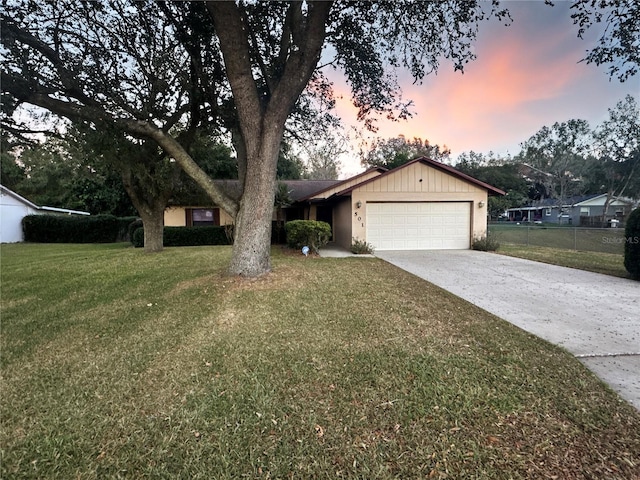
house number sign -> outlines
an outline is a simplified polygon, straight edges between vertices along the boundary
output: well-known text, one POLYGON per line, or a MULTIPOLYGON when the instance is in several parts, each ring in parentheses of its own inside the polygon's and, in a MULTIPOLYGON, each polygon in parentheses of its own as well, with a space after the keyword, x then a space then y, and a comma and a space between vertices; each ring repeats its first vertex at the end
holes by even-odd
POLYGON ((359 212, 357 210, 354 214, 357 218, 358 221, 361 222, 361 226, 364 227, 364 221, 363 223, 362 220, 361 216, 358 215, 359 212))

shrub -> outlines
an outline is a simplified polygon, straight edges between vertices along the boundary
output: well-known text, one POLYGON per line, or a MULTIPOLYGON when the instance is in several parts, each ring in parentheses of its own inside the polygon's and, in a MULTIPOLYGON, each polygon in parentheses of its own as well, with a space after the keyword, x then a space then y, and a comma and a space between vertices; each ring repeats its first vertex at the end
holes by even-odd
POLYGON ((134 238, 134 234, 136 230, 143 227, 143 221, 139 218, 137 218, 131 222, 128 226, 128 235, 129 241, 135 245, 134 238))
POLYGON ((374 254, 374 246, 364 240, 360 240, 353 237, 351 246, 350 251, 355 254, 374 254))
POLYGON ((272 245, 278 245, 286 243, 286 236, 285 225, 280 222, 272 221, 271 242, 272 245))
POLYGON ((131 228, 131 224, 137 221, 138 217, 132 216, 128 216, 126 217, 116 217, 118 221, 118 232, 116 238, 116 242, 127 242, 131 241, 131 236, 133 231, 131 228))
POLYGON ((200 226, 196 227, 164 227, 164 246, 187 246, 210 245, 227 245, 229 244, 224 227, 218 226, 200 226))
POLYGON ((495 251, 499 249, 500 244, 494 236, 488 234, 482 237, 476 237, 472 244, 472 249, 480 251, 495 251))
POLYGON ((285 224, 286 237, 288 246, 295 249, 299 249, 306 245, 310 247, 313 252, 317 253, 319 249, 327 244, 331 235, 331 228, 329 224, 325 222, 309 220, 293 220, 285 224))
POLYGON ((625 267, 634 279, 640 280, 640 208, 637 208, 631 212, 626 222, 625 235, 624 262, 625 267))
POLYGON ((122 240, 127 227, 131 220, 130 217, 123 219, 110 215, 81 216, 61 215, 44 215, 29 215, 24 217, 23 222, 24 239, 28 242, 51 243, 110 243, 122 240))
POLYGON ((135 229, 132 235, 131 240, 132 243, 135 248, 140 248, 144 246, 144 229, 141 227, 137 227, 139 228, 135 229))
MULTIPOLYGON (((222 245, 230 244, 225 227, 219 226, 198 226, 194 227, 164 227, 163 232, 163 243, 165 247, 180 246, 222 245)), ((132 241, 133 245, 138 248, 144 246, 144 228, 139 228, 134 231, 132 241)))
POLYGON ((223 226, 224 231, 227 241, 227 243, 231 245, 234 243, 235 235, 235 225, 233 224, 227 224, 223 226))

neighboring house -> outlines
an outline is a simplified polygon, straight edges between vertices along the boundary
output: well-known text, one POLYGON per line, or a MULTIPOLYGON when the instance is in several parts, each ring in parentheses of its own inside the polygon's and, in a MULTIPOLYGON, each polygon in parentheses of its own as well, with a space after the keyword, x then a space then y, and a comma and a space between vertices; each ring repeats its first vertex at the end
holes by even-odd
POLYGON ((607 196, 606 194, 594 194, 585 196, 570 197, 561 202, 557 199, 544 199, 529 206, 512 208, 507 210, 508 217, 510 221, 540 222, 562 224, 568 224, 576 226, 609 226, 613 220, 614 225, 622 223, 631 211, 633 207, 633 201, 629 199, 613 199, 609 206, 608 215, 604 218, 604 208, 607 196))
MULTIPOLYGON (((487 227, 487 195, 505 195, 502 191, 458 171, 447 165, 422 157, 392 170, 374 168, 342 181, 284 181, 290 190, 293 204, 285 210, 285 220, 304 219, 327 221, 331 226, 335 243, 347 249, 355 238, 370 243, 378 250, 469 249, 474 237, 485 236, 487 227)), ((199 224, 229 224, 232 220, 221 210, 207 205, 185 206, 174 205, 165 211, 165 226, 181 226, 199 224)), ((238 184, 231 181, 221 181, 228 192, 237 191, 238 184)))
POLYGON ((24 240, 22 225, 22 220, 25 216, 33 214, 44 214, 91 215, 87 212, 78 211, 52 207, 38 206, 4 186, 0 185, 0 243, 11 243, 20 242, 24 240))

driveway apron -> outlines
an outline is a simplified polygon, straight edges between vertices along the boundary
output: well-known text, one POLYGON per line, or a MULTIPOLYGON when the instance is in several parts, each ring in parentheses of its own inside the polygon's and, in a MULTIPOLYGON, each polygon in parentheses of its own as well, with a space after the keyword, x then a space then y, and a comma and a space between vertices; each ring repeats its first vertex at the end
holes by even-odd
POLYGON ((443 251, 376 251, 376 256, 432 283, 437 285, 533 334, 564 348, 573 354, 623 398, 640 410, 640 282, 489 253, 466 250, 447 250, 443 251))

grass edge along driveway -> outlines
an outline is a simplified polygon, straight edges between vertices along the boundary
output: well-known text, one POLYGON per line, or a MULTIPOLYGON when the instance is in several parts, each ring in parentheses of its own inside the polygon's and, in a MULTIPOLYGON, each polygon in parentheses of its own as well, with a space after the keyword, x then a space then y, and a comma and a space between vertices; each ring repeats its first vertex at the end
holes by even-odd
POLYGON ((631 277, 624 265, 624 256, 620 254, 606 253, 587 251, 579 251, 556 248, 537 246, 529 246, 509 244, 501 244, 496 253, 550 264, 572 268, 624 278, 630 279, 631 277))
POLYGON ((160 255, 148 255, 122 245, 2 245, 2 353, 1 478, 9 478, 492 478, 637 478, 640 474, 640 414, 619 398, 569 354, 420 279, 376 259, 319 259, 274 250, 274 273, 253 282, 225 276, 229 247, 168 248, 160 255))

